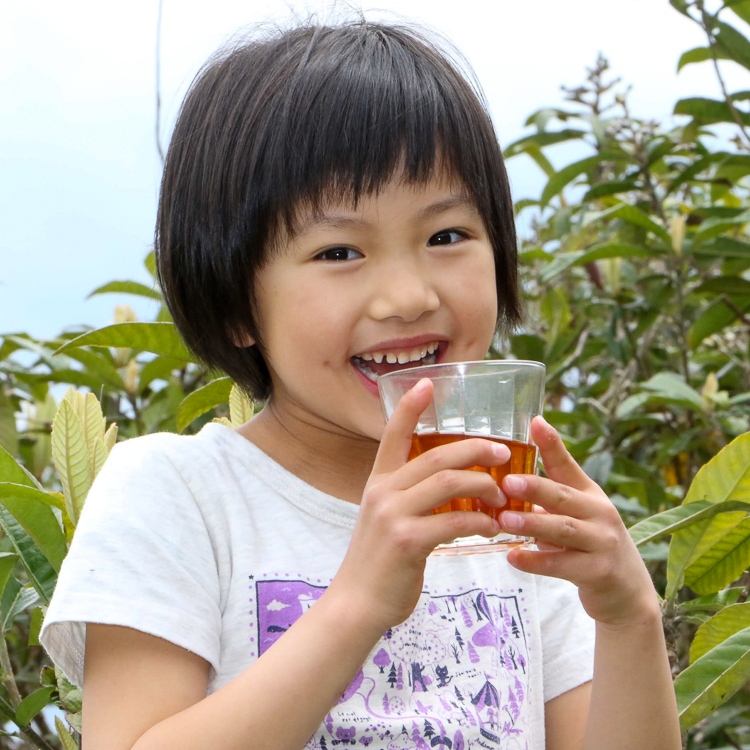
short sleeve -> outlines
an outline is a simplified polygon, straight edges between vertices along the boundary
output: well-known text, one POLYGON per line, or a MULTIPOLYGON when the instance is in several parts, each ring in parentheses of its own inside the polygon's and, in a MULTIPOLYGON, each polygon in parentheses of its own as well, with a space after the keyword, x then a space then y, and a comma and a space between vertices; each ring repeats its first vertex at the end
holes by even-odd
POLYGON ((193 494, 169 457, 170 442, 186 438, 162 433, 124 441, 114 447, 89 492, 69 551, 63 563, 53 597, 45 617, 40 642, 72 683, 82 687, 85 646, 85 626, 87 622, 126 626, 162 638, 205 658, 211 666, 211 680, 218 670, 221 623, 220 590, 216 559, 208 528, 193 494))
POLYGON ((593 671, 595 636, 595 622, 584 610, 579 598, 577 587, 568 581, 539 575, 537 592, 542 634, 544 702, 548 701, 592 679, 593 671))

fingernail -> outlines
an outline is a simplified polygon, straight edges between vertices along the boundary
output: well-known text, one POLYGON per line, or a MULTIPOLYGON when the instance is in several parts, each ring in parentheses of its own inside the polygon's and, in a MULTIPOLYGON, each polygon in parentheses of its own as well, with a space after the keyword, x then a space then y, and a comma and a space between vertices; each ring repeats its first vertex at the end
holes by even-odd
POLYGON ((428 378, 422 378, 413 388, 413 392, 417 394, 421 394, 427 388, 430 381, 428 378))
POLYGON ((511 511, 507 511, 502 514, 500 520, 501 525, 506 529, 511 531, 515 531, 519 529, 523 526, 523 518, 517 513, 511 511))
POLYGON ((557 433, 554 427, 548 423, 544 417, 540 415, 539 418, 542 424, 544 430, 546 434, 550 437, 554 437, 557 433))
POLYGON ((498 485, 498 507, 501 508, 507 505, 507 498, 505 494, 498 485))
POLYGON ((507 461, 510 457, 510 451, 508 447, 504 445, 500 444, 492 444, 492 450, 495 456, 503 461, 507 461))
POLYGON ((518 493, 523 491, 526 487, 526 479, 520 476, 511 475, 505 478, 505 485, 507 489, 510 493, 518 493))

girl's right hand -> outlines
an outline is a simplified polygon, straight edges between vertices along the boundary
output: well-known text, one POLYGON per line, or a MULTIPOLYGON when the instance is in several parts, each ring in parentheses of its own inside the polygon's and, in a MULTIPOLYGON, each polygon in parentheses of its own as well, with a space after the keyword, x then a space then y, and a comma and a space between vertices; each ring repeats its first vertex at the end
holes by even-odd
POLYGON ((502 531, 497 522, 484 513, 460 511, 437 514, 431 512, 456 497, 477 497, 493 507, 503 507, 507 500, 489 473, 467 470, 474 466, 496 466, 506 463, 511 456, 508 447, 481 438, 459 441, 434 448, 409 461, 412 437, 421 414, 432 400, 432 382, 424 378, 402 397, 385 427, 374 465, 363 494, 359 515, 346 556, 330 588, 332 593, 339 591, 351 607, 355 606, 383 632, 406 619, 415 608, 422 590, 426 559, 436 546, 461 536, 476 535, 491 537, 502 531))

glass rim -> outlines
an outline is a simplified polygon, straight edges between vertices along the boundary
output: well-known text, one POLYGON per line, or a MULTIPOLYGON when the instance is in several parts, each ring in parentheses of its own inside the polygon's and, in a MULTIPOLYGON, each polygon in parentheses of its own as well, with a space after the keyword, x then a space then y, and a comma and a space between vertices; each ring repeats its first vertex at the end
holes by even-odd
POLYGON ((485 367, 502 365, 510 367, 513 366, 518 366, 532 370, 542 371, 546 372, 546 365, 542 362, 531 360, 478 360, 475 361, 445 362, 393 371, 379 376, 378 381, 418 371, 420 373, 428 371, 444 369, 449 367, 466 366, 472 366, 485 367))

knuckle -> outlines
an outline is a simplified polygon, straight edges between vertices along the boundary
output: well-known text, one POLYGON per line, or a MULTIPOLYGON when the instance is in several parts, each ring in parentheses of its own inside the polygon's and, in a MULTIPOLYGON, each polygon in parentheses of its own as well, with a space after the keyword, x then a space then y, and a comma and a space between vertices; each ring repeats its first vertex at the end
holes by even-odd
POLYGON ((569 542, 575 539, 578 534, 578 528, 576 523, 571 518, 563 518, 560 526, 559 533, 560 539, 564 542, 569 542))
POLYGON ((566 485, 562 484, 558 484, 558 491, 559 501, 561 505, 568 505, 573 498, 573 493, 572 488, 566 485))
POLYGON ((410 524, 403 522, 394 525, 390 532, 390 539, 391 543, 396 550, 402 553, 407 553, 413 549, 416 540, 414 532, 410 524))

